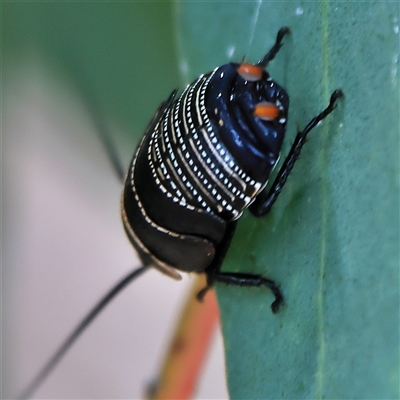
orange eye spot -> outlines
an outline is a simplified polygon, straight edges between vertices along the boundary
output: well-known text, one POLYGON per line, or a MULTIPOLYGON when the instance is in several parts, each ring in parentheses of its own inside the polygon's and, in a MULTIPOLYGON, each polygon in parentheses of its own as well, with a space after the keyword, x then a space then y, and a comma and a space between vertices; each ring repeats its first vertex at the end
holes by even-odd
POLYGON ((261 79, 263 72, 263 68, 260 67, 256 65, 248 64, 240 64, 239 68, 238 66, 237 72, 246 80, 251 81, 256 81, 261 79))
POLYGON ((276 119, 279 115, 279 109, 275 104, 271 103, 263 102, 265 103, 261 103, 257 104, 254 110, 254 115, 260 118, 267 120, 271 120, 276 119))

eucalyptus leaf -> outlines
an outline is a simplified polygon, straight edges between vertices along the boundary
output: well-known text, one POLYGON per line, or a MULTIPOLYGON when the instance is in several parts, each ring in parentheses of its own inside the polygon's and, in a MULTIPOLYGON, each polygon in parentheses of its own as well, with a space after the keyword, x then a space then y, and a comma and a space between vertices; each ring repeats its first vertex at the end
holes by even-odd
POLYGON ((286 144, 282 156, 287 152, 296 132, 326 106, 332 91, 340 87, 346 95, 332 115, 313 131, 281 195, 269 216, 259 220, 247 215, 243 217, 223 267, 223 271, 237 271, 261 274, 280 283, 286 302, 280 313, 274 316, 269 307, 274 298, 267 289, 230 287, 222 284, 217 286, 225 345, 228 385, 231 398, 244 399, 313 398, 369 398, 380 399, 399 398, 399 47, 399 2, 266 2, 177 2, 177 32, 180 68, 186 82, 228 61, 258 61, 272 45, 279 27, 286 25, 292 30, 282 49, 269 68, 270 75, 287 89, 291 100, 286 144))

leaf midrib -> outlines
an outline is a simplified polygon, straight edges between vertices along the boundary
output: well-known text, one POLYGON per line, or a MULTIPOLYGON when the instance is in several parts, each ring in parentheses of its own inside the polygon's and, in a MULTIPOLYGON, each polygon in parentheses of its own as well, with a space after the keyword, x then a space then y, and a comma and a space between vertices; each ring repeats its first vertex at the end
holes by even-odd
MULTIPOLYGON (((318 291, 317 296, 318 342, 318 350, 316 380, 316 399, 322 399, 323 395, 324 374, 325 354, 326 349, 325 345, 324 326, 323 293, 323 279, 325 272, 326 259, 327 219, 328 191, 327 175, 328 167, 327 141, 328 137, 328 124, 323 124, 321 135, 322 148, 321 157, 321 240, 318 291)), ((330 95, 329 78, 329 45, 328 22, 328 1, 321 0, 321 21, 322 29, 321 33, 322 47, 322 81, 325 103, 327 103, 330 95)))

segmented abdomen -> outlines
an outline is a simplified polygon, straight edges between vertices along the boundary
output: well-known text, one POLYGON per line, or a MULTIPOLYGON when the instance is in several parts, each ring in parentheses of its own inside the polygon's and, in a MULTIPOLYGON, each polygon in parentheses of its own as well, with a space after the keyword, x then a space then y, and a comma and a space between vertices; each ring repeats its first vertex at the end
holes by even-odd
POLYGON ((213 125, 207 113, 207 88, 210 81, 218 71, 218 68, 211 73, 201 76, 186 89, 175 103, 169 108, 152 133, 148 148, 148 161, 152 172, 153 178, 165 196, 182 206, 191 209, 198 208, 210 213, 215 213, 228 221, 238 218, 261 187, 261 183, 254 181, 242 170, 221 142, 218 133, 218 126, 213 125))
MULTIPOLYGON (((260 191, 265 182, 257 182, 246 174, 224 145, 220 134, 224 123, 219 116, 220 109, 210 109, 210 100, 225 96, 232 102, 234 94, 229 95, 231 79, 225 80, 224 76, 237 77, 236 70, 229 64, 200 77, 185 89, 180 98, 174 101, 174 95, 162 106, 149 126, 134 156, 125 185, 122 207, 122 216, 125 229, 132 243, 139 252, 144 264, 152 264, 170 275, 174 275, 172 268, 185 271, 203 272, 213 261, 219 244, 225 239, 228 224, 237 219, 260 191), (226 83, 225 92, 218 93, 212 85, 223 79, 226 83)), ((252 149, 249 156, 255 155, 252 149)), ((233 232, 231 223, 229 232, 233 232)))

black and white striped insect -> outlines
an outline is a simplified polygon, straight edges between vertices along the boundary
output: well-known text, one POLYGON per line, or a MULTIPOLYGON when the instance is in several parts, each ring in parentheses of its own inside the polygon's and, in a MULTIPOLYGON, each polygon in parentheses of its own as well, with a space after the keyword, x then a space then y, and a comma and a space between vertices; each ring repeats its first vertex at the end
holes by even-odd
MULTIPOLYGON (((261 276, 239 273, 220 272, 220 268, 234 233, 238 219, 247 207, 257 218, 266 215, 279 194, 297 158, 309 131, 333 110, 336 99, 341 95, 340 91, 334 91, 329 106, 299 133, 271 188, 264 192, 269 176, 278 161, 286 128, 289 98, 286 92, 278 83, 271 79, 265 68, 278 52, 283 38, 290 30, 285 27, 279 30, 275 44, 262 60, 255 64, 243 64, 229 63, 201 76, 188 86, 177 100, 175 90, 166 102, 162 104, 146 131, 133 159, 126 179, 122 202, 122 218, 128 237, 139 253, 144 265, 152 265, 174 278, 181 277, 176 270, 187 272, 206 273, 209 288, 214 282, 251 286, 266 285, 276 296, 271 308, 276 313, 284 299, 274 282, 261 276)), ((207 288, 199 294, 200 299, 207 288)))
MULTIPOLYGON (((259 275, 221 271, 221 266, 234 234, 237 222, 246 207, 256 218, 267 215, 281 191, 305 142, 308 133, 334 110, 337 99, 343 95, 339 89, 333 92, 328 106, 299 132, 272 185, 267 189, 268 178, 278 161, 285 134, 289 107, 289 97, 285 90, 271 78, 265 69, 278 52, 289 29, 283 26, 278 32, 275 43, 268 53, 256 64, 240 63, 229 63, 199 77, 177 98, 176 91, 160 106, 145 132, 135 153, 127 174, 121 204, 121 213, 125 230, 131 242, 139 253, 143 266, 131 273, 114 287, 86 317, 23 393, 20 398, 30 397, 81 333, 106 304, 129 283, 149 267, 155 267, 173 278, 180 279, 179 271, 205 273, 207 277, 207 286, 198 294, 199 300, 215 282, 244 286, 268 286, 276 297, 271 307, 275 314, 284 301, 276 282, 259 275)), ((107 152, 122 177, 112 146, 107 145, 107 152)))

